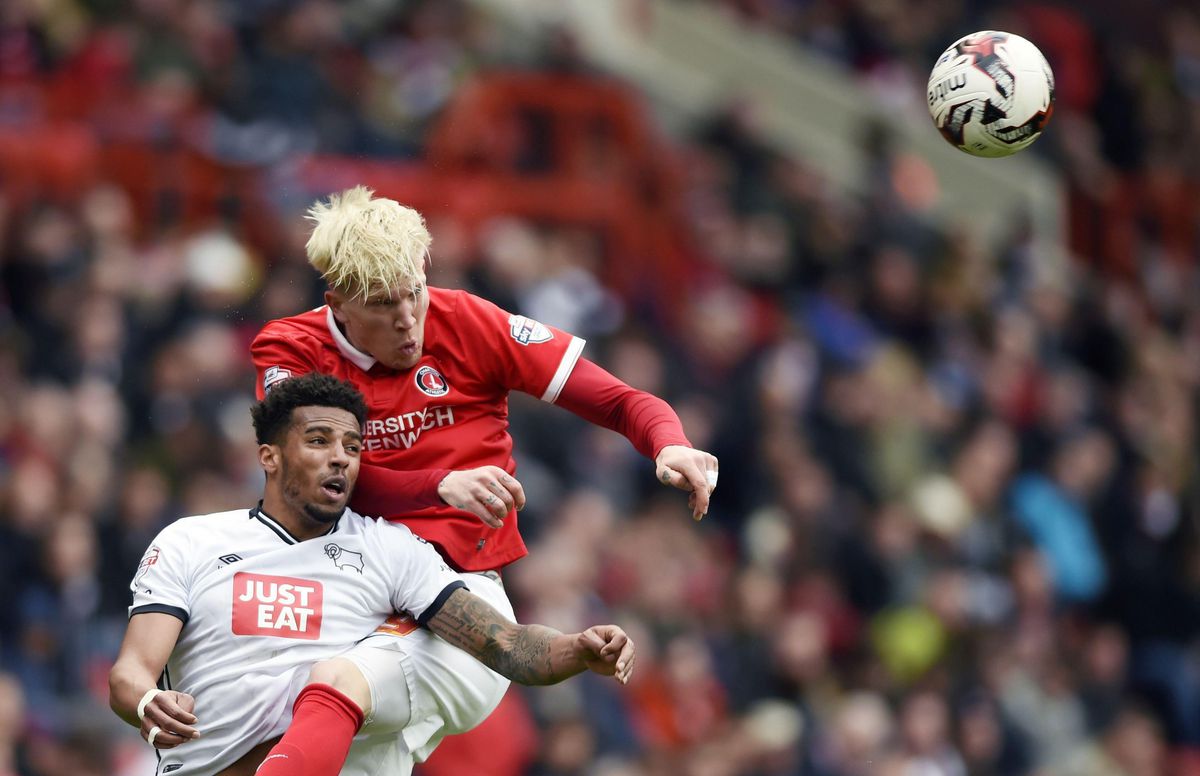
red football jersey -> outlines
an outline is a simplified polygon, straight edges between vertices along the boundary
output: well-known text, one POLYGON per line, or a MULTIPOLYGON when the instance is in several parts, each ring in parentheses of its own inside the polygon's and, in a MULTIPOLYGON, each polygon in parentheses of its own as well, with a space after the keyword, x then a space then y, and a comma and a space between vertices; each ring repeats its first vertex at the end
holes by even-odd
MULTIPOLYGON (((585 341, 520 315, 511 314, 470 293, 430 287, 422 356, 416 367, 403 371, 391 370, 350 345, 327 306, 266 324, 250 346, 258 375, 257 390, 260 399, 274 382, 315 370, 352 382, 365 396, 369 411, 363 447, 363 462, 398 470, 467 469, 491 464, 516 473, 507 421, 509 390, 519 390, 553 403, 580 356, 585 341)), ((433 543, 461 570, 497 569, 528 553, 518 531, 516 512, 511 512, 500 529, 491 529, 472 514, 445 505, 383 517, 405 523, 415 533, 433 543)))

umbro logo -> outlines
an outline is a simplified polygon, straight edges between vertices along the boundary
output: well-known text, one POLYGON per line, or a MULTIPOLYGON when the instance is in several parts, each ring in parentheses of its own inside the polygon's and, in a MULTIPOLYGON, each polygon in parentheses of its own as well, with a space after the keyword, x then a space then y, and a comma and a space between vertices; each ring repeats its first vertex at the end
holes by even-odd
POLYGON ((218 560, 223 565, 228 565, 238 561, 242 560, 241 556, 236 554, 231 553, 219 557, 218 560))

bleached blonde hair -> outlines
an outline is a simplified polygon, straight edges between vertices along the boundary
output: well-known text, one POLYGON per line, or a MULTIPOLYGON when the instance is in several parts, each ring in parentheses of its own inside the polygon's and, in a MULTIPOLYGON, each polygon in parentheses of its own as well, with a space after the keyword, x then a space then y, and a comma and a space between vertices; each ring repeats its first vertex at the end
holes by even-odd
POLYGON ((360 185, 329 197, 328 202, 317 201, 309 210, 307 216, 315 225, 306 246, 308 261, 319 272, 330 287, 354 297, 365 297, 381 288, 390 292, 397 287, 416 284, 421 281, 431 242, 431 236, 420 213, 391 199, 374 197, 373 189, 360 185))

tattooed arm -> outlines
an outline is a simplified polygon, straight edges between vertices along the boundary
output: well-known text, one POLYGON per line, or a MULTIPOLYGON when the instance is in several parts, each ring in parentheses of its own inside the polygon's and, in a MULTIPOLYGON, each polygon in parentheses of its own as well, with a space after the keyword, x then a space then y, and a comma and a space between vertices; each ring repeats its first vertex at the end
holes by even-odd
POLYGON ((586 670, 613 677, 623 684, 627 682, 633 668, 635 653, 634 642, 616 625, 593 626, 580 633, 566 634, 542 625, 518 625, 508 620, 481 598, 461 588, 452 593, 437 613, 426 623, 430 630, 451 644, 467 652, 496 672, 519 684, 534 685, 553 684, 586 670))

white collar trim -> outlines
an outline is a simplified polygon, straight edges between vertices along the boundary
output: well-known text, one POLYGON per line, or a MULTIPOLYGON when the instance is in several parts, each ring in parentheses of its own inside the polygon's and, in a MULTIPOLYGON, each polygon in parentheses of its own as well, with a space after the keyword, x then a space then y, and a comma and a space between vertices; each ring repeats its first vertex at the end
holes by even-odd
POLYGON ((343 356, 364 371, 368 371, 377 362, 373 357, 356 349, 347 339, 338 326, 331 308, 326 304, 326 317, 327 325, 336 346, 343 356))

